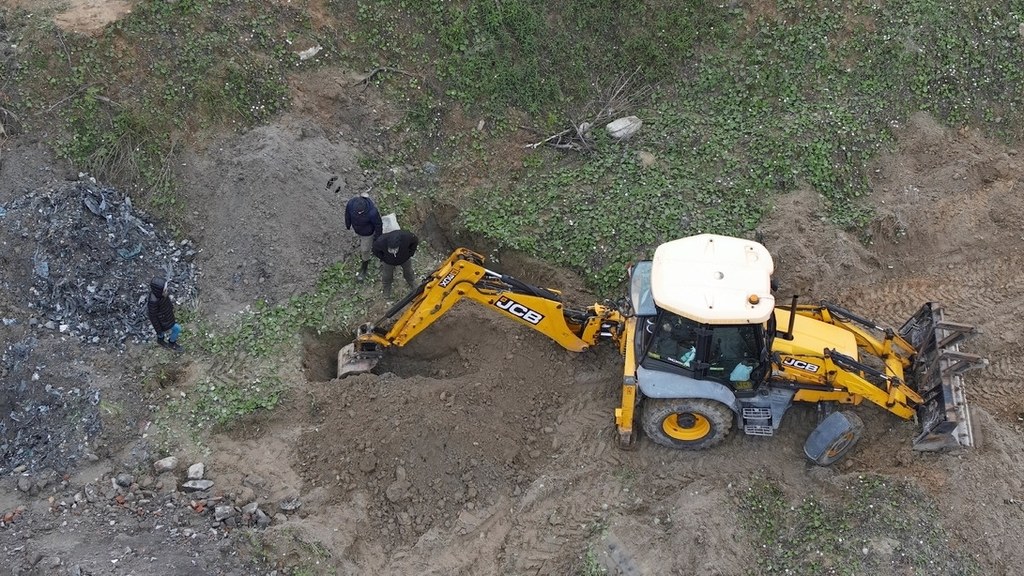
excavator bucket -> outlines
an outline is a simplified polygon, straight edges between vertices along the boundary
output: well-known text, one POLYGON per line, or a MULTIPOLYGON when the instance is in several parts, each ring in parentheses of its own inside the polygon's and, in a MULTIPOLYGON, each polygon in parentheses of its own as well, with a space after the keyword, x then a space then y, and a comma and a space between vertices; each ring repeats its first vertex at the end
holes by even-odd
POLYGON ((900 334, 917 351, 907 378, 924 400, 917 410, 917 417, 923 431, 913 442, 914 450, 935 451, 961 446, 970 448, 975 442, 964 387, 962 372, 987 365, 987 359, 959 351, 959 343, 977 332, 975 327, 945 321, 939 303, 927 303, 900 328, 900 334))
POLYGON ((337 364, 338 368, 337 377, 341 378, 352 375, 370 372, 377 364, 380 358, 379 352, 368 352, 358 349, 355 343, 344 346, 338 353, 337 364))

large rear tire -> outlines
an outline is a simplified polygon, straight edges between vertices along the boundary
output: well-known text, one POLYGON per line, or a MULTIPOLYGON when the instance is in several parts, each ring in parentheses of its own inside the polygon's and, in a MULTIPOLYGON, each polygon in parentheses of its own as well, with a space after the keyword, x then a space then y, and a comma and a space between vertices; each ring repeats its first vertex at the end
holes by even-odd
POLYGON ((710 448, 722 442, 731 431, 734 420, 734 414, 728 406, 714 400, 691 398, 667 399, 658 399, 646 398, 643 406, 642 423, 645 434, 656 443, 672 448, 687 450, 700 450, 710 448))

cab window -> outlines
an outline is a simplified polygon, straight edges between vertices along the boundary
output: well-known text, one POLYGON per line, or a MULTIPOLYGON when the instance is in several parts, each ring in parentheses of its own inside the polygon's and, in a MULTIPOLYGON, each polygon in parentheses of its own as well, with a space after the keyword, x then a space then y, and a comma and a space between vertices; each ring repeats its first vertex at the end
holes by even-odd
POLYGON ((751 386, 752 374, 758 367, 761 361, 761 334, 758 325, 712 326, 711 350, 708 360, 708 378, 741 389, 751 386))
POLYGON ((643 362, 648 368, 674 371, 681 371, 693 376, 699 365, 700 327, 696 322, 662 310, 659 315, 642 319, 642 346, 643 362))

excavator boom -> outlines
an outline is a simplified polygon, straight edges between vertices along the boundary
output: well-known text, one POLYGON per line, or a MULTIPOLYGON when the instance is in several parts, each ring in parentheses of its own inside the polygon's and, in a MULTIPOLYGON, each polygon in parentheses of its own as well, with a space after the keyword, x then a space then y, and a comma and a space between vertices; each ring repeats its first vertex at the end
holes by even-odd
POLYGON ((575 352, 585 351, 600 340, 620 340, 625 320, 615 308, 597 304, 581 309, 564 306, 560 291, 531 285, 485 268, 483 255, 459 247, 412 292, 386 312, 378 322, 360 325, 355 341, 341 350, 338 357, 338 377, 371 371, 387 347, 403 346, 445 314, 459 301, 466 299, 479 303, 503 316, 523 324, 545 335, 566 349, 575 352))

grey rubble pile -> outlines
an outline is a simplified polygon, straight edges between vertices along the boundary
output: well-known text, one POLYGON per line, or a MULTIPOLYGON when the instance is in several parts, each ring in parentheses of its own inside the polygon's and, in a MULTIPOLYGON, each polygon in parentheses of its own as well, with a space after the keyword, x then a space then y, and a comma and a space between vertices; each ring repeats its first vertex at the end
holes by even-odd
POLYGON ((12 237, 35 243, 31 250, 22 250, 20 258, 31 279, 27 306, 36 310, 37 320, 46 327, 76 336, 87 342, 120 346, 130 339, 135 342, 153 338, 153 332, 146 315, 149 279, 156 273, 171 271, 173 297, 179 307, 193 301, 197 295, 196 279, 198 273, 193 260, 196 252, 189 240, 177 242, 166 232, 155 227, 143 213, 134 209, 130 198, 111 188, 100 186, 91 179, 59 184, 55 187, 31 191, 0 208, 0 227, 12 237))
POLYGON ((0 357, 0 406, 4 407, 0 420, 0 474, 6 474, 19 468, 30 471, 45 469, 64 471, 88 453, 88 441, 100 433, 102 426, 99 413, 100 390, 88 385, 88 378, 83 374, 74 373, 67 365, 61 367, 62 375, 46 364, 48 356, 45 351, 37 351, 39 341, 32 336, 7 346, 0 357))

